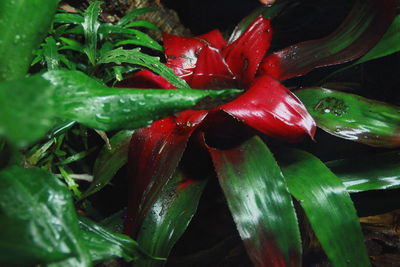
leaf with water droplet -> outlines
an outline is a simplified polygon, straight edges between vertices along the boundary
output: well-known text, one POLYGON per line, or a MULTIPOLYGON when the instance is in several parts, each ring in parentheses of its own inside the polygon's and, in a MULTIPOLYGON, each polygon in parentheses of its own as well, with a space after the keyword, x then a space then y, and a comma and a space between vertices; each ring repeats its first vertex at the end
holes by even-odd
POLYGON ((369 99, 352 94, 321 88, 308 88, 295 91, 295 93, 303 103, 316 122, 318 127, 336 136, 373 146, 384 147, 396 147, 400 146, 400 107, 369 99))
POLYGON ((50 0, 33 0, 27 1, 5 0, 0 0, 0 30, 1 34, 0 51, 0 81, 5 80, 11 80, 24 76, 28 70, 33 56, 33 51, 37 48, 47 32, 50 26, 52 19, 57 7, 58 1, 50 0))
POLYGON ((156 120, 186 109, 212 108, 239 95, 242 90, 198 90, 188 89, 174 90, 172 95, 170 90, 154 89, 130 89, 110 88, 78 71, 57 70, 46 73, 42 76, 36 75, 24 79, 0 83, 0 134, 20 147, 24 147, 41 138, 50 130, 57 119, 76 121, 90 127, 101 130, 136 129, 147 125, 156 120))

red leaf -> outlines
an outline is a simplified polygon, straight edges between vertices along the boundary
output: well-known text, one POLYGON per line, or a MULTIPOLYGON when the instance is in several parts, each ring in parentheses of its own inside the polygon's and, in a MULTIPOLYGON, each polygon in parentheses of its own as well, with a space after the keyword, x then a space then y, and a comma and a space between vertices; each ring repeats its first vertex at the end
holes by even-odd
POLYGON ((298 98, 276 80, 268 76, 261 76, 255 80, 251 88, 238 98, 222 106, 221 109, 240 120, 244 123, 259 131, 274 137, 288 141, 300 141, 306 133, 313 138, 316 126, 314 121, 298 98))
POLYGON ((216 88, 236 88, 235 79, 233 74, 227 65, 221 54, 220 50, 209 46, 205 46, 200 53, 198 58, 198 62, 193 75, 190 85, 193 88, 201 88, 205 89, 216 88))
POLYGON ((265 19, 260 15, 237 40, 227 46, 223 51, 224 56, 229 66, 235 75, 242 82, 244 87, 247 88, 250 84, 254 77, 261 61, 269 48, 272 35, 272 29, 271 31, 270 21, 265 19))
POLYGON ((208 45, 218 49, 221 49, 225 47, 226 46, 226 42, 224 38, 219 30, 214 30, 210 32, 196 37, 196 38, 204 40, 208 45))
POLYGON ((193 132, 207 115, 207 111, 184 111, 177 117, 170 117, 154 122, 151 126, 137 130, 132 137, 130 147, 129 160, 131 197, 128 209, 128 216, 125 227, 125 232, 130 235, 136 235, 144 215, 151 206, 161 189, 171 177, 175 170, 179 162, 186 147, 188 140, 193 132))
POLYGON ((282 50, 276 52, 264 59, 260 66, 259 75, 267 74, 279 80, 283 80, 305 74, 317 67, 344 63, 355 59, 363 55, 376 44, 387 30, 395 14, 396 4, 396 0, 358 0, 350 13, 346 19, 337 30, 327 37, 317 40, 308 41, 293 45, 282 50))
POLYGON ((175 74, 189 82, 195 68, 198 60, 199 55, 202 49, 207 46, 211 46, 219 49, 226 45, 225 41, 221 34, 218 30, 214 30, 210 32, 197 37, 189 38, 182 37, 164 33, 163 38, 165 53, 167 60, 167 66, 174 70, 175 74))
POLYGON ((171 84, 163 77, 145 69, 135 73, 129 77, 118 83, 117 83, 116 87, 123 88, 142 88, 140 89, 153 88, 174 89, 175 87, 171 84))
POLYGON ((187 81, 190 79, 197 62, 198 56, 201 50, 205 45, 205 44, 202 40, 194 38, 187 38, 164 33, 163 38, 164 45, 164 49, 167 60, 167 66, 174 70, 175 74, 187 81))

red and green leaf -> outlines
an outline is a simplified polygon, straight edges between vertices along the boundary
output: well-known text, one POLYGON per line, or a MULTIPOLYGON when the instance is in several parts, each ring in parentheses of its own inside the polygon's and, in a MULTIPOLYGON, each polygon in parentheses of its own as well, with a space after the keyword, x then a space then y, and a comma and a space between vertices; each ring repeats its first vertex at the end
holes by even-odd
POLYGON ((400 146, 400 107, 394 106, 381 102, 367 99, 363 97, 352 94, 321 88, 309 88, 294 92, 301 100, 315 120, 318 126, 329 133, 342 138, 366 144, 371 146, 386 147, 396 147, 400 146))
POLYGON ((236 99, 222 106, 221 109, 246 124, 257 130, 273 137, 289 141, 296 141, 300 140, 306 135, 313 137, 315 130, 315 122, 307 111, 303 104, 299 101, 295 95, 277 81, 268 76, 261 76, 255 80, 251 87, 242 95, 236 99))
POLYGON ((296 150, 285 150, 280 153, 278 158, 290 192, 299 202, 305 212, 313 230, 321 244, 322 247, 334 266, 365 267, 370 265, 368 255, 364 244, 363 237, 355 208, 347 191, 341 180, 332 173, 325 165, 312 155, 302 151, 296 150))
POLYGON ((242 239, 249 255, 255 266, 300 266, 301 258, 301 248, 299 231, 294 207, 283 176, 273 156, 266 146, 259 137, 255 137, 234 148, 226 150, 221 150, 209 148, 219 181, 224 193, 242 239))
POLYGON ((128 217, 126 222, 125 233, 135 236, 144 217, 147 213, 158 197, 163 187, 171 177, 179 163, 188 141, 192 133, 207 115, 207 111, 184 111, 177 117, 169 117, 165 119, 154 122, 151 126, 137 130, 132 137, 129 158, 131 197, 128 209, 128 217))
POLYGON ((400 188, 400 152, 398 151, 391 152, 348 159, 332 161, 325 163, 336 176, 340 178, 346 187, 348 192, 353 193, 361 192, 371 190, 379 190, 400 188))
POLYGON ((397 15, 393 21, 391 25, 385 34, 376 46, 375 46, 363 56, 359 59, 350 65, 340 69, 328 75, 323 81, 325 81, 336 74, 355 66, 369 61, 396 53, 400 51, 400 15, 397 15))
POLYGON ((299 43, 276 52, 266 57, 260 66, 259 75, 268 74, 280 80, 283 80, 305 74, 318 67, 344 63, 360 57, 370 50, 381 38, 387 30, 391 23, 395 14, 397 4, 397 0, 357 0, 352 10, 347 18, 337 30, 325 38, 299 43))
MULTIPOLYGON (((169 254, 173 246, 183 234, 197 209, 197 206, 207 181, 206 179, 202 180, 195 180, 189 179, 178 168, 173 176, 163 188, 156 200, 149 210, 144 219, 138 235, 137 240, 143 250, 153 255, 166 258, 169 254)), ((148 260, 143 260, 135 264, 135 266, 163 266, 164 262, 148 260)))

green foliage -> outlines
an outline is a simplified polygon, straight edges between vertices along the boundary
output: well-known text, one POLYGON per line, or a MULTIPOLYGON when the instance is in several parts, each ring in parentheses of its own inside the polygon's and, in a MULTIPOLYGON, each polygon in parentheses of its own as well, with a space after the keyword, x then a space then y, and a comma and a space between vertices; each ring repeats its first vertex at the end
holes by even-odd
MULTIPOLYGON (((48 70, 54 70, 56 66, 73 70, 80 70, 88 74, 93 75, 105 82, 108 82, 116 78, 118 74, 114 67, 116 64, 109 64, 105 65, 100 60, 104 54, 116 48, 128 45, 132 48, 132 45, 150 48, 159 51, 163 50, 162 46, 147 34, 135 28, 145 28, 158 31, 160 30, 155 25, 149 22, 140 20, 134 21, 137 16, 154 10, 149 8, 137 9, 127 14, 116 24, 106 23, 99 21, 99 17, 102 11, 101 6, 102 2, 97 1, 93 1, 85 11, 78 14, 67 13, 60 11, 55 16, 53 23, 53 28, 49 36, 41 46, 41 49, 35 52, 36 57, 32 64, 33 65, 39 62, 47 67, 48 70), (86 56, 82 57, 82 53, 86 56)), ((119 70, 124 74, 132 71, 132 67, 122 66, 119 70)))
POLYGON ((70 121, 75 121, 96 129, 105 130, 133 129, 147 125, 156 119, 189 108, 201 109, 221 104, 221 100, 225 101, 231 99, 241 92, 240 90, 201 90, 185 89, 170 91, 158 89, 150 89, 136 90, 109 88, 78 71, 59 70, 59 71, 46 72, 43 76, 37 75, 24 79, 0 83, 0 134, 20 147, 24 147, 41 138, 56 124, 59 119, 70 121))
POLYGON ((88 249, 91 257, 94 262, 101 262, 101 261, 118 257, 125 259, 127 261, 135 261, 139 259, 145 259, 151 262, 156 262, 164 259, 150 256, 140 248, 137 242, 125 235, 113 232, 106 228, 83 217, 79 217, 79 224, 82 231, 82 235, 84 242, 88 249))
MULTIPOLYGON (((134 129, 149 125, 153 121, 186 109, 210 109, 237 96, 242 90, 193 90, 160 61, 162 46, 145 32, 160 30, 153 23, 137 19, 139 15, 156 10, 147 8, 133 10, 114 24, 101 20, 102 2, 90 1, 88 8, 75 14, 59 10, 50 24, 58 2, 46 0, 1 0, 0 8, 0 160, 0 265, 9 266, 33 265, 66 266, 89 266, 118 257, 139 266, 163 266, 166 259, 149 256, 166 257, 187 228, 195 212, 207 180, 190 180, 179 168, 165 186, 147 193, 154 202, 148 204, 136 241, 109 228, 121 230, 124 211, 108 218, 100 224, 87 218, 104 219, 104 209, 119 200, 104 194, 104 186, 120 184, 120 180, 112 180, 128 160, 129 142, 134 129), (179 89, 173 90, 109 88, 105 85, 122 80, 127 74, 140 69, 148 69, 164 78, 179 89), (98 133, 106 143, 103 148, 93 142, 98 133), (95 193, 107 201, 99 205, 93 197, 95 193)), ((297 218, 290 194, 298 200, 325 252, 335 266, 369 266, 356 213, 348 193, 400 188, 399 152, 395 152, 328 162, 324 164, 308 153, 291 150, 278 157, 281 169, 261 138, 255 137, 229 150, 210 149, 221 186, 250 256, 255 263, 261 264, 267 262, 297 264, 301 261, 301 245, 297 218)), ((319 88, 296 91, 320 127, 334 135, 373 146, 392 147, 399 145, 399 108, 355 95, 319 88)), ((399 15, 381 41, 351 67, 399 51, 399 15)), ((231 42, 239 37, 257 15, 273 18, 297 1, 286 0, 257 10, 239 24, 231 36, 231 42)), ((169 145, 167 156, 176 159, 177 150, 172 146, 175 131, 157 153, 169 145)), ((339 42, 343 46, 358 36, 346 31, 346 39, 339 42)), ((353 23, 363 25, 364 16, 353 23)), ((341 47, 335 45, 330 52, 341 47)), ((356 1, 361 7, 364 1, 356 1)))
POLYGON ((187 88, 189 87, 186 82, 175 75, 172 70, 167 67, 159 61, 159 58, 149 56, 140 52, 140 48, 130 50, 118 49, 112 50, 105 54, 103 56, 99 61, 99 63, 115 63, 119 64, 124 63, 128 63, 138 65, 145 67, 162 76, 173 85, 179 88, 187 88))
POLYGON ((220 184, 235 222, 249 255, 256 266, 274 266, 278 262, 288 265, 292 264, 296 266, 300 264, 302 250, 296 213, 285 180, 277 163, 268 148, 259 137, 254 137, 232 149, 226 150, 211 149, 210 151, 220 184))
POLYGON ((110 139, 109 144, 110 148, 106 143, 100 152, 97 157, 93 169, 93 180, 90 186, 83 195, 84 198, 99 191, 107 185, 111 180, 120 168, 127 163, 129 146, 130 141, 133 131, 131 130, 125 130, 117 133, 110 139))
POLYGON ((339 137, 374 146, 383 147, 395 147, 400 145, 400 132, 397 126, 400 124, 400 107, 391 105, 352 94, 321 88, 307 88, 295 92, 317 123, 317 126, 330 133, 339 137))
POLYGON ((58 178, 48 172, 36 168, 26 169, 18 167, 11 167, 0 172, 0 227, 8 230, 0 232, 0 247, 2 251, 0 258, 0 263, 14 266, 44 264, 52 266, 92 266, 92 261, 99 261, 116 257, 120 257, 128 261, 140 259, 154 259, 140 249, 137 243, 127 236, 113 232, 85 218, 78 218, 68 189, 58 178))
POLYGON ((366 156, 350 159, 344 159, 327 162, 326 164, 342 181, 346 187, 348 192, 353 193, 362 192, 371 190, 395 189, 400 187, 400 168, 399 164, 400 156, 399 150, 390 152, 366 156))
POLYGON ((2 252, 0 258, 1 264, 14 265, 33 265, 43 263, 69 264, 75 266, 90 266, 91 262, 88 250, 84 243, 78 223, 76 212, 72 202, 71 196, 66 186, 53 175, 45 171, 36 168, 24 169, 17 167, 12 167, 0 172, 0 227, 7 230, 0 233, 0 245, 2 252))
MULTIPOLYGON (((161 257, 167 257, 174 245, 185 231, 197 209, 197 206, 208 179, 185 181, 185 177, 181 171, 177 170, 173 176, 163 188, 156 201, 150 209, 150 211, 144 219, 143 223, 138 235, 137 240, 141 247, 151 254, 161 257)), ((137 262, 137 266, 164 266, 163 262, 145 260, 137 262)))
POLYGON ((370 266, 369 260, 355 208, 345 187, 342 183, 325 165, 312 155, 302 151, 294 150, 285 150, 280 153, 279 161, 282 167, 282 172, 286 179, 290 193, 298 200, 305 212, 313 230, 325 252, 332 262, 334 266, 370 266), (341 241, 346 239, 346 243, 341 241))
POLYGON ((33 56, 33 51, 37 48, 50 27, 51 21, 57 7, 58 1, 54 0, 32 0, 28 1, 22 0, 2 0, 0 3, 0 30, 1 34, 0 43, 0 81, 16 79, 24 76, 28 70, 33 56))

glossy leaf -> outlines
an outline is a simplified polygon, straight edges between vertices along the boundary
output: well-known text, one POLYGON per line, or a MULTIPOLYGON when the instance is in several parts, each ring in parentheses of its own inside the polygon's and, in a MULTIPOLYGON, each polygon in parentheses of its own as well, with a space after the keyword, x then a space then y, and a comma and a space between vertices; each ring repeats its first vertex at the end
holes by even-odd
POLYGON ((269 48, 272 35, 272 29, 269 21, 260 16, 253 21, 253 22, 247 29, 238 39, 231 43, 223 49, 223 54, 227 64, 235 75, 241 82, 247 89, 254 79, 260 63, 264 57, 269 48))
POLYGON ((111 51, 102 57, 99 61, 99 63, 115 63, 119 64, 124 63, 128 63, 137 65, 145 67, 158 74, 162 76, 166 79, 173 85, 178 88, 187 88, 189 87, 186 82, 175 75, 173 71, 160 62, 159 58, 155 57, 152 57, 140 52, 140 49, 125 50, 123 49, 116 49, 111 51))
MULTIPOLYGON (((191 79, 197 63, 199 55, 200 55, 203 48, 209 46, 210 49, 221 49, 226 46, 225 40, 219 30, 214 30, 212 31, 194 38, 188 38, 164 33, 163 38, 164 48, 167 61, 166 65, 170 68, 174 70, 174 73, 183 79, 189 82, 191 79)), ((210 73, 205 73, 206 75, 210 73)))
POLYGON ((86 10, 84 14, 84 21, 82 24, 83 29, 85 38, 85 46, 83 50, 88 57, 89 61, 92 65, 96 65, 97 54, 96 56, 97 50, 97 43, 98 31, 100 24, 97 20, 101 12, 100 5, 103 3, 99 1, 90 2, 89 6, 86 10))
POLYGON ((46 132, 52 128, 58 118, 77 121, 90 127, 102 130, 133 129, 150 124, 154 120, 188 108, 198 109, 211 108, 221 104, 221 100, 228 101, 241 91, 235 90, 210 91, 185 89, 169 91, 160 89, 156 90, 119 89, 107 87, 80 72, 60 70, 46 73, 42 76, 34 76, 19 80, 0 83, 0 134, 19 146, 23 147, 43 137, 46 132))
POLYGON ((333 264, 333 266, 358 266, 363 267, 370 266, 369 260, 355 208, 346 189, 342 183, 325 165, 312 155, 302 151, 296 150, 285 150, 280 153, 278 158, 282 169, 283 174, 286 179, 290 193, 298 200, 305 212, 313 230, 326 254, 333 264))
POLYGON ((60 60, 60 56, 58 52, 58 48, 55 40, 52 36, 45 38, 45 43, 43 49, 43 55, 46 62, 47 68, 49 70, 56 70, 59 68, 60 60))
POLYGON ((266 146, 259 137, 255 137, 230 150, 219 150, 210 148, 212 158, 219 180, 240 235, 245 245, 247 252, 255 266, 301 266, 301 244, 297 220, 292 201, 282 174, 273 156, 266 146))
POLYGON ((57 111, 59 117, 77 121, 90 127, 101 130, 130 129, 138 128, 150 124, 152 120, 160 118, 188 108, 197 109, 211 108, 219 104, 223 101, 230 100, 240 92, 239 90, 199 90, 185 89, 177 90, 147 89, 143 90, 110 88, 106 87, 85 75, 79 72, 63 71, 45 73, 44 77, 56 86, 55 100, 57 111))
POLYGON ((363 97, 347 93, 321 88, 310 88, 302 90, 297 90, 295 93, 301 100, 315 120, 318 126, 329 133, 339 137, 373 146, 384 147, 396 147, 400 145, 400 108, 381 102, 367 99, 363 97))
POLYGON ((150 29, 150 30, 161 31, 159 27, 156 25, 148 21, 144 20, 136 20, 138 21, 134 21, 126 25, 125 27, 129 28, 132 27, 138 27, 150 29))
POLYGON ((39 264, 51 264, 55 266, 91 266, 91 260, 82 238, 75 209, 69 191, 66 186, 53 175, 43 170, 34 168, 26 169, 14 166, 0 172, 0 227, 4 230, 0 232, 0 263, 9 266, 33 266, 39 264))
POLYGON ((290 4, 294 2, 294 0, 281 0, 283 1, 278 1, 278 2, 271 5, 268 5, 258 8, 249 15, 244 18, 235 28, 231 34, 228 42, 229 44, 233 42, 239 38, 246 30, 255 19, 261 15, 266 19, 274 18, 275 17, 286 7, 290 4))
POLYGON ((54 17, 54 23, 61 23, 74 24, 79 25, 77 24, 82 24, 84 23, 84 19, 82 15, 78 14, 70 13, 56 13, 54 17))
POLYGON ((330 35, 322 39, 309 41, 293 45, 282 50, 275 52, 266 58, 260 66, 259 75, 267 74, 281 80, 305 74, 317 67, 343 63, 356 59, 368 52, 381 38, 387 30, 393 19, 397 4, 397 0, 357 0, 351 12, 339 28, 330 35))
POLYGON ((143 14, 156 11, 156 9, 154 8, 137 8, 139 9, 134 9, 134 10, 128 13, 119 20, 117 24, 121 26, 126 26, 130 21, 134 19, 138 16, 143 14))
POLYGON ((189 111, 182 112, 178 117, 170 117, 154 122, 151 126, 137 130, 132 137, 130 148, 129 161, 131 188, 125 232, 132 236, 136 236, 144 218, 157 199, 166 183, 170 180, 178 165, 191 135, 207 115, 207 111, 189 111))
POLYGON ((392 54, 400 51, 400 15, 397 16, 393 21, 391 25, 385 34, 376 46, 371 49, 368 53, 355 62, 355 64, 359 64, 378 58, 392 54))
POLYGON ((16 79, 24 76, 28 70, 33 57, 33 51, 40 45, 50 26, 52 19, 57 7, 58 1, 54 0, 32 0, 28 1, 22 0, 2 0, 0 3, 0 30, 1 34, 0 45, 0 81, 16 79))
POLYGON ((36 141, 45 135, 46 131, 51 129, 54 123, 53 118, 55 117, 54 102, 51 91, 48 88, 52 87, 49 82, 39 76, 34 76, 23 80, 9 81, 0 83, 0 134, 19 147, 23 147, 36 141))
POLYGON ((133 130, 126 130, 116 133, 110 140, 111 150, 105 145, 98 155, 93 168, 93 180, 89 188, 83 194, 82 199, 92 194, 97 192, 109 184, 109 183, 120 168, 126 164, 128 160, 128 153, 130 140, 133 133, 133 130))
MULTIPOLYGON (((173 246, 185 231, 195 212, 200 198, 207 181, 206 179, 202 180, 191 180, 186 178, 178 169, 174 175, 163 188, 161 192, 145 217, 141 228, 137 238, 137 241, 144 250, 153 255, 166 258, 169 254, 173 246)), ((163 266, 164 262, 148 261, 139 261, 135 266, 163 266)))
POLYGON ((346 187, 348 192, 353 193, 361 192, 371 190, 379 190, 400 188, 400 154, 398 150, 391 152, 348 159, 332 161, 325 163, 336 176, 340 178, 346 187))
POLYGON ((110 24, 102 24, 99 29, 99 33, 103 35, 103 36, 107 36, 111 34, 117 35, 121 35, 124 39, 114 45, 119 46, 127 44, 133 44, 142 46, 150 48, 159 51, 163 51, 163 47, 156 41, 148 35, 140 31, 135 29, 125 28, 118 25, 110 24))
POLYGON ((340 69, 332 73, 325 78, 324 81, 338 73, 360 64, 379 58, 393 54, 400 51, 400 15, 397 15, 393 21, 391 25, 385 34, 376 46, 375 46, 362 57, 350 65, 340 69))
POLYGON ((297 141, 302 139, 306 135, 313 137, 315 130, 315 123, 303 104, 286 88, 277 81, 268 76, 262 76, 255 80, 252 86, 242 95, 236 99, 222 106, 221 109, 225 111, 229 114, 255 129, 276 138, 291 141, 297 141))
POLYGON ((158 258, 154 258, 150 256, 141 249, 136 241, 125 235, 113 232, 83 217, 79 217, 79 224, 82 231, 82 236, 84 240, 84 243, 87 247, 93 261, 98 262, 109 259, 118 257, 122 258, 126 261, 135 261, 139 259, 146 259, 159 260, 158 258))

